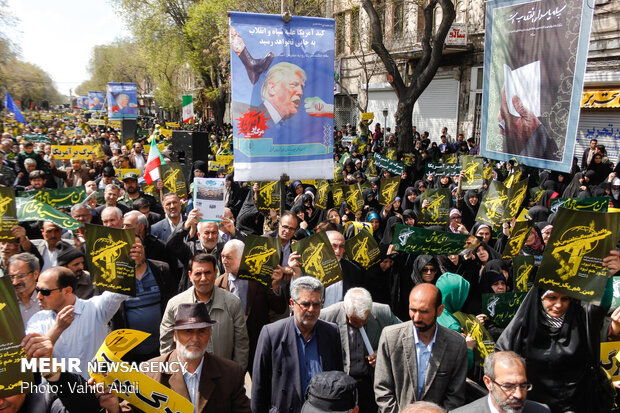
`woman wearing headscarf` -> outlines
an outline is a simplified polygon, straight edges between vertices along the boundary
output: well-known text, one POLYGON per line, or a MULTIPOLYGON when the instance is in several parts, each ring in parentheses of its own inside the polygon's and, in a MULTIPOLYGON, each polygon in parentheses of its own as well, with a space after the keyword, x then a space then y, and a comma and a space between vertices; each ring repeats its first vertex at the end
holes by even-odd
POLYGON ((521 255, 542 256, 545 246, 542 235, 541 231, 538 226, 534 225, 528 236, 525 241, 523 247, 521 251, 521 255))
POLYGON ((399 216, 393 216, 387 219, 386 224, 380 244, 379 242, 380 247, 384 246, 388 246, 392 243, 396 225, 405 223, 399 216))
POLYGON ((396 264, 395 278, 391 292, 392 307, 394 314, 402 320, 408 319, 409 315, 409 295, 413 287, 424 282, 429 282, 434 284, 441 274, 438 263, 434 257, 429 255, 421 255, 416 257, 410 254, 400 254, 399 258, 396 264))
POLYGON ((412 209, 414 208, 415 202, 418 196, 418 191, 413 187, 407 187, 404 193, 401 206, 403 210, 412 209))
POLYGON ((562 194, 562 198, 572 198, 577 197, 580 192, 581 192, 581 188, 583 180, 583 173, 579 172, 575 174, 575 175, 562 194))
POLYGON ((462 215, 462 223, 467 229, 469 231, 471 230, 474 224, 477 213, 480 206, 479 200, 480 200, 477 190, 467 190, 462 199, 457 195, 457 208, 461 211, 462 215))
POLYGON ((393 278, 393 272, 395 271, 394 262, 396 254, 388 254, 389 245, 382 245, 380 247, 380 253, 379 262, 370 267, 366 272, 361 285, 368 290, 371 294, 373 302, 377 302, 390 305, 390 297, 391 285, 393 278))
POLYGON ((492 230, 490 226, 481 222, 477 222, 472 226, 471 233, 477 237, 478 237, 483 241, 490 245, 494 245, 495 241, 491 238, 492 236, 492 230))
POLYGON ((541 290, 535 286, 530 290, 513 319, 496 342, 496 351, 512 350, 525 358, 528 377, 533 386, 528 395, 528 399, 547 404, 553 412, 610 412, 615 392, 605 384, 607 377, 600 369, 600 330, 611 303, 613 288, 613 281, 609 279, 599 306, 573 299, 563 294, 549 290, 541 290))
MULTIPOLYGON (((494 270, 487 270, 483 272, 480 282, 479 287, 481 294, 503 294, 507 292, 506 279, 502 273, 494 270)), ((494 341, 497 341, 504 329, 496 325, 491 318, 484 314, 482 314, 482 308, 479 308, 476 314, 478 319, 484 326, 491 335, 494 341)))
POLYGON ((263 233, 264 217, 258 210, 255 204, 255 188, 257 188, 257 183, 248 193, 237 218, 237 229, 244 233, 254 235, 262 235, 263 233))

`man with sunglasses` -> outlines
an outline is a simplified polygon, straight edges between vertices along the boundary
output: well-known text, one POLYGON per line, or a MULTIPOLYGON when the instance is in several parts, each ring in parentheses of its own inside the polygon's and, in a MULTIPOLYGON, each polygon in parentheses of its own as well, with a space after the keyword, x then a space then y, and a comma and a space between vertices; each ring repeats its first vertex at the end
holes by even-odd
POLYGON ((333 324, 318 319, 322 305, 324 288, 321 282, 314 277, 304 276, 291 281, 290 290, 290 305, 293 311, 293 316, 274 322, 263 327, 259 336, 253 367, 251 407, 253 413, 265 413, 275 411, 299 413, 303 404, 305 392, 312 377, 322 372, 334 370, 342 371, 343 367, 340 337, 337 327, 333 324))
POLYGON ((551 411, 546 405, 527 400, 527 392, 533 387, 527 380, 525 359, 511 351, 500 351, 491 354, 484 361, 484 383, 489 391, 489 395, 453 411, 455 413, 542 413, 551 411))
POLYGON ((69 357, 79 358, 82 377, 88 378, 87 365, 109 332, 108 323, 119 308, 122 302, 128 298, 127 296, 106 291, 101 295, 85 300, 78 298, 75 294, 77 283, 77 278, 73 272, 67 268, 56 266, 41 272, 36 285, 37 299, 42 310, 31 317, 27 324, 26 334, 33 333, 43 334, 51 338, 54 345, 54 357, 58 358, 69 357))

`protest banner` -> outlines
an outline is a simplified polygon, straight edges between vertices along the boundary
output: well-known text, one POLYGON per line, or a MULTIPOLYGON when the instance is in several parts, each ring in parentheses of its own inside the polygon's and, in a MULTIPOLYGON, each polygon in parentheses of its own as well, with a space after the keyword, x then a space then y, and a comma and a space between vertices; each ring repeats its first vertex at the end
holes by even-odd
POLYGON ((232 164, 234 160, 234 156, 232 155, 216 155, 216 162, 221 163, 228 165, 232 164))
POLYGON ((372 266, 380 262, 380 250, 378 245, 371 232, 364 229, 355 234, 357 235, 345 241, 345 255, 348 259, 357 263, 367 271, 372 266))
POLYGON ((160 175, 164 185, 164 193, 176 193, 179 198, 187 198, 187 187, 181 166, 178 162, 170 162, 160 166, 160 175))
POLYGON ((401 179, 400 175, 392 178, 385 178, 381 179, 380 183, 380 187, 378 197, 378 201, 380 205, 384 205, 393 203, 398 193, 399 188, 401 179))
POLYGON ((476 222, 482 222, 490 226, 495 230, 500 226, 504 212, 504 208, 509 198, 508 195, 507 190, 501 182, 492 181, 480 204, 476 217, 476 222))
POLYGON ((273 15, 230 12, 230 29, 231 114, 233 127, 235 179, 240 181, 259 180, 278 180, 284 173, 292 179, 331 179, 333 174, 334 60, 334 19, 293 16, 286 24, 279 15, 273 15), (268 61, 259 68, 252 57, 267 56, 268 61), (260 92, 267 89, 275 91, 269 94, 260 92), (289 103, 281 104, 285 100, 289 103))
POLYGON ((464 255, 474 250, 480 243, 479 239, 473 235, 461 234, 457 234, 449 232, 431 230, 423 228, 397 224, 394 231, 393 244, 396 251, 412 254, 445 255, 457 254, 464 255))
POLYGON ((541 288, 554 290, 580 300, 598 304, 601 298, 608 279, 608 269, 602 266, 602 260, 616 247, 620 226, 620 213, 601 213, 560 208, 554 221, 554 227, 544 252, 536 281, 536 285, 541 288))
POLYGON ((402 157, 402 160, 404 165, 409 167, 413 165, 415 161, 416 157, 413 153, 404 153, 402 157))
POLYGON ((508 0, 491 0, 486 3, 486 26, 485 31, 482 124, 480 154, 485 157, 506 161, 514 157, 521 163, 538 168, 566 172, 570 171, 577 132, 592 18, 594 8, 585 0, 560 0, 515 2, 508 0))
POLYGON ((27 141, 32 142, 50 143, 50 141, 46 134, 32 133, 27 133, 23 135, 22 134, 22 138, 27 141))
POLYGON ((117 396, 144 412, 162 412, 193 413, 194 405, 186 398, 175 392, 170 388, 141 372, 132 370, 127 362, 121 361, 124 355, 147 338, 149 334, 141 331, 128 329, 120 329, 112 332, 108 335, 95 354, 94 360, 105 365, 114 363, 119 368, 113 369, 106 368, 106 372, 89 372, 90 376, 94 378, 97 383, 104 383, 106 387, 111 386, 116 386, 127 383, 131 384, 134 391, 114 392, 117 396))
POLYGON ((511 230, 510 236, 502 254, 502 259, 508 259, 517 255, 521 250, 525 241, 529 235, 532 229, 534 224, 533 220, 517 220, 514 227, 511 230))
POLYGON ((482 312, 488 315, 497 326, 501 328, 505 328, 513 318, 528 292, 505 292, 507 293, 495 294, 482 294, 482 312))
POLYGON ((534 279, 536 274, 535 259, 533 256, 516 256, 512 258, 513 270, 514 288, 516 292, 526 292, 530 290, 534 283, 534 279))
POLYGON ((340 280, 342 276, 342 272, 336 256, 327 235, 325 231, 321 231, 309 237, 304 238, 295 243, 291 244, 291 250, 297 252, 301 255, 300 261, 303 273, 309 275, 313 276, 322 282, 325 287, 326 287, 340 280))
POLYGON ((361 119, 364 120, 373 120, 374 118, 374 113, 372 112, 364 112, 366 113, 361 113, 361 119))
POLYGON ((462 165, 454 163, 450 164, 444 163, 433 163, 429 162, 425 164, 425 177, 431 174, 434 176, 445 176, 452 177, 459 176, 462 169, 462 165))
POLYGON ((341 185, 332 185, 331 184, 330 189, 332 193, 335 207, 336 206, 340 206, 342 204, 344 197, 344 185, 339 184, 341 185))
POLYGON ((491 336, 484 326, 478 321, 475 315, 471 314, 467 314, 460 312, 456 312, 452 314, 459 322, 465 335, 470 335, 476 342, 474 349, 474 358, 481 367, 484 363, 484 359, 490 354, 494 352, 495 343, 491 336))
POLYGON ((583 198, 556 198, 550 200, 550 213, 557 213, 560 207, 573 210, 580 210, 598 212, 607 212, 609 204, 609 197, 587 197, 583 198))
POLYGON ((219 170, 223 170, 225 174, 232 173, 233 171, 233 164, 223 162, 213 161, 208 161, 208 170, 214 172, 218 172, 219 170))
POLYGON ((344 185, 343 188, 344 193, 344 197, 349 208, 354 213, 363 209, 364 204, 363 191, 359 184, 354 184, 352 185, 344 185))
POLYGON ((20 344, 24 336, 24 326, 17 300, 18 299, 9 276, 0 277, 0 330, 3 334, 0 334, 0 399, 23 393, 22 388, 22 383, 30 383, 34 381, 33 373, 29 372, 22 372, 21 367, 21 360, 26 357, 25 351, 20 344))
POLYGON ((257 193, 256 206, 259 211, 264 214, 268 214, 271 209, 279 210, 280 206, 280 188, 281 184, 280 181, 268 181, 264 182, 259 182, 259 188, 257 193))
POLYGON ((461 189, 463 190, 478 189, 482 187, 484 179, 484 159, 478 156, 464 155, 461 160, 461 164, 463 175, 461 179, 461 189))
POLYGON ((23 191, 19 192, 19 197, 26 198, 32 198, 59 209, 63 209, 70 208, 74 205, 83 202, 86 198, 86 191, 85 186, 77 186, 79 187, 74 187, 54 189, 34 191, 23 191))
POLYGON ((86 246, 86 261, 90 270, 94 285, 100 290, 109 291, 131 296, 136 295, 135 265, 129 254, 135 240, 135 229, 120 229, 91 224, 86 224, 85 236, 86 246))
POLYGON ((122 180, 123 176, 127 173, 134 173, 138 176, 142 175, 141 174, 141 170, 136 168, 117 168, 119 169, 115 169, 115 177, 120 180, 122 180))
POLYGON ((95 158, 100 157, 100 151, 97 146, 93 145, 51 145, 51 155, 56 159, 91 159, 95 158))
POLYGON ((619 353, 620 347, 620 341, 615 341, 611 342, 600 342, 600 362, 602 367, 609 375, 612 380, 615 381, 620 379, 620 361, 617 357, 619 353))
POLYGON ((400 175, 404 169, 404 165, 381 155, 375 152, 374 157, 374 166, 379 169, 384 169, 396 175, 400 175))
POLYGON ((521 205, 527 194, 527 190, 528 178, 521 181, 516 183, 515 183, 509 188, 507 190, 508 195, 508 199, 504 206, 504 210, 502 216, 502 221, 505 222, 511 221, 517 214, 521 205))
POLYGON ((18 221, 50 221, 62 228, 69 230, 74 230, 81 228, 82 224, 70 216, 59 211, 53 207, 36 199, 32 199, 17 197, 16 199, 17 215, 18 221))
POLYGON ((459 162, 459 158, 457 153, 448 153, 450 154, 445 154, 441 157, 442 161, 442 163, 447 164, 456 164, 459 162))
POLYGON ((417 223, 422 226, 445 225, 448 223, 451 198, 451 194, 449 188, 435 188, 433 189, 426 189, 420 196, 420 204, 421 206, 424 200, 428 200, 428 205, 420 210, 417 223))
POLYGON ((370 234, 374 234, 373 233, 372 225, 368 222, 352 221, 347 221, 344 228, 344 232, 347 233, 350 227, 354 227, 353 228, 352 234, 357 235, 360 231, 365 230, 369 232, 370 234))
POLYGON ((326 180, 318 180, 316 186, 316 194, 314 202, 314 206, 318 209, 322 210, 326 210, 327 208, 329 196, 330 188, 329 182, 326 180))
POLYGON ((179 128, 180 126, 181 125, 177 122, 165 122, 165 127, 170 129, 173 128, 179 128))
POLYGON ((17 213, 15 199, 15 193, 12 188, 4 187, 0 187, 0 241, 5 242, 15 240, 10 229, 18 224, 17 213))
POLYGON ((105 96, 104 92, 98 91, 88 91, 88 109, 92 112, 99 112, 104 110, 104 104, 105 96))
POLYGON ((344 167, 343 165, 339 163, 335 163, 334 166, 334 174, 333 181, 336 183, 342 183, 344 179, 342 175, 342 172, 344 167))
POLYGON ((202 216, 201 220, 206 221, 221 221, 224 216, 225 208, 225 201, 224 197, 225 187, 225 178, 200 178, 196 177, 194 180, 194 192, 193 196, 194 200, 194 208, 198 208, 202 216))
POLYGON ((108 120, 132 119, 136 119, 138 114, 137 89, 136 83, 116 83, 112 82, 107 84, 106 89, 107 93, 108 120))
POLYGON ((249 235, 246 237, 244 249, 238 273, 238 277, 241 279, 255 280, 265 287, 270 287, 272 282, 271 278, 274 270, 280 264, 281 249, 279 241, 277 237, 268 237, 249 235))
POLYGON ((156 182, 150 183, 152 184, 147 184, 143 181, 144 182, 140 182, 140 187, 142 192, 149 195, 153 196, 159 203, 160 200, 160 195, 156 182))
POLYGON ((545 192, 546 190, 544 187, 540 186, 538 187, 530 188, 529 193, 532 201, 537 203, 545 192))

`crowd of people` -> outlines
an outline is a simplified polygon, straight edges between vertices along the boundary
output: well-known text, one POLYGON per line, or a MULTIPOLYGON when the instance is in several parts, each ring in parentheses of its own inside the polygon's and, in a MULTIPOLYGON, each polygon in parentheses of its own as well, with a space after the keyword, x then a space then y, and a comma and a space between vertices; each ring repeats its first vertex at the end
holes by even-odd
MULTIPOLYGON (((259 210, 258 183, 237 181, 223 170, 209 170, 208 158, 230 149, 230 126, 200 125, 210 134, 211 154, 195 154, 187 187, 195 177, 214 176, 225 178, 225 216, 220 222, 204 221, 190 199, 166 192, 160 179, 154 192, 146 193, 141 185, 147 156, 144 149, 150 138, 165 143, 164 158, 177 160, 169 138, 158 136, 155 122, 138 122, 148 133, 136 136, 128 147, 115 129, 102 126, 87 128, 86 119, 58 117, 26 126, 20 135, 3 132, 0 141, 0 185, 24 192, 85 186, 87 194, 101 193, 62 211, 81 223, 136 230, 130 258, 135 262, 136 297, 95 289, 86 261, 85 228, 68 231, 50 221, 26 221, 11 228, 12 240, 0 242, 0 275, 11 278, 23 322, 25 353, 30 357, 77 357, 86 366, 111 329, 131 328, 151 335, 122 359, 137 362, 150 360, 187 362, 183 372, 148 374, 193 403, 196 412, 315 412, 319 411, 402 412, 609 412, 615 407, 616 392, 600 363, 600 342, 620 339, 620 310, 612 309, 613 275, 620 271, 620 251, 610 251, 604 262, 610 277, 599 305, 579 301, 561 293, 532 286, 509 326, 501 329, 482 309, 482 294, 516 291, 512 260, 500 258, 516 220, 495 227, 475 220, 490 181, 502 182, 517 171, 540 196, 529 190, 523 204, 534 225, 518 255, 534 257, 538 266, 555 223, 550 201, 555 198, 608 197, 610 208, 620 208, 620 164, 611 163, 603 146, 593 141, 569 174, 540 170, 511 162, 490 162, 493 170, 480 189, 461 191, 460 176, 436 176, 426 173, 426 164, 446 162, 447 156, 477 155, 475 139, 453 138, 444 127, 436 138, 413 129, 414 153, 398 152, 399 133, 365 121, 334 130, 335 181, 363 188, 362 208, 329 195, 326 207, 316 206, 317 187, 313 182, 290 181, 282 209, 259 210), (421 195, 430 188, 448 188, 452 196, 448 220, 439 230, 477 236, 481 244, 467 255, 415 255, 395 251, 392 238, 397 224, 415 227, 428 202, 421 195), (302 271, 302 257, 290 245, 323 230, 327 235, 342 272, 341 281, 327 287, 302 271), (280 261, 267 286, 238 275, 248 235, 277 238, 281 248, 280 261), (455 313, 474 314, 496 341, 496 351, 481 364, 474 361, 475 338, 463 332, 455 313), (350 222, 362 223, 380 247, 379 260, 368 269, 345 253, 346 242, 361 229, 350 222), (376 167, 372 159, 378 153, 404 165, 395 201, 383 205, 378 202, 382 180, 399 176, 376 167), (103 155, 87 159, 55 160, 50 146, 56 144, 100 145, 103 155), (251 376, 251 397, 246 396, 245 372, 251 376), (140 169, 119 176, 117 169, 140 169), (83 133, 68 133, 79 126, 83 133)), ((84 394, 61 392, 54 395, 32 393, 0 398, 0 411, 23 412, 129 411, 134 408, 111 392, 84 394)), ((85 370, 82 375, 54 372, 43 377, 51 383, 84 383, 90 378, 85 370)))

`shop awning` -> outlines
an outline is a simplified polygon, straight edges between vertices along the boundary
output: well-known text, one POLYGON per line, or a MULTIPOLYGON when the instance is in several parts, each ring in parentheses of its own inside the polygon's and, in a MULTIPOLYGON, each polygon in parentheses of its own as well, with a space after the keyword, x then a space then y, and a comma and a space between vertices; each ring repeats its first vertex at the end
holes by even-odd
POLYGON ((616 89, 612 90, 584 90, 582 94, 582 98, 581 105, 582 108, 620 108, 620 89, 616 89))

